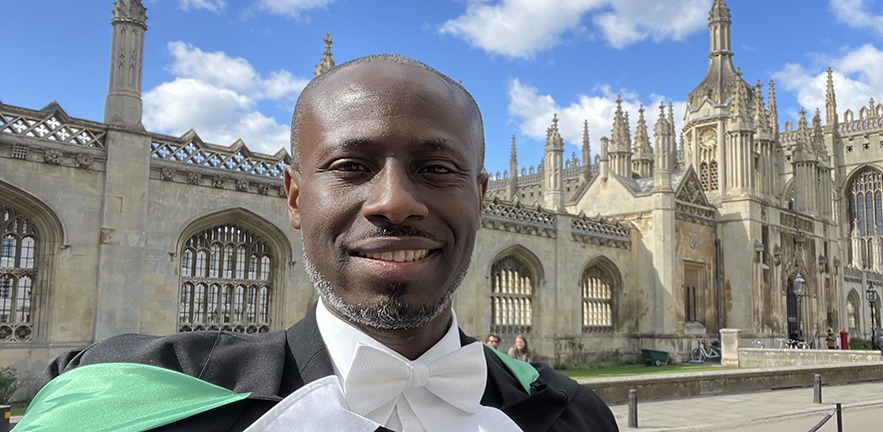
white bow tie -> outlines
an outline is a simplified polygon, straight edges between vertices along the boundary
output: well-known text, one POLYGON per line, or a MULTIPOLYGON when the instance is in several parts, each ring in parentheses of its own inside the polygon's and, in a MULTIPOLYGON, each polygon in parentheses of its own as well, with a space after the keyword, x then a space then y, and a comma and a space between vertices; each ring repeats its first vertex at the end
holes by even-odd
POLYGON ((351 368, 345 380, 344 389, 347 404, 350 410, 361 415, 367 415, 373 411, 398 398, 406 388, 417 387, 424 387, 429 391, 453 406, 466 412, 473 413, 477 410, 486 384, 486 368, 481 367, 485 361, 482 345, 477 341, 432 362, 418 361, 407 362, 381 350, 365 345, 359 345, 356 350, 351 368))

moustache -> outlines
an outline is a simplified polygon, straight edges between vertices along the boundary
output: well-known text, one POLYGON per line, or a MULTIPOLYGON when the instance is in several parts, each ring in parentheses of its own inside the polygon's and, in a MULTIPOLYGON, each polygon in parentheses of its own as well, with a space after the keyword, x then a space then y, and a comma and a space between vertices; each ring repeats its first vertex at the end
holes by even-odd
POLYGON ((367 232, 361 233, 353 239, 354 241, 384 237, 423 237, 441 243, 442 241, 432 234, 424 230, 412 226, 402 225, 393 225, 389 226, 376 226, 367 232))

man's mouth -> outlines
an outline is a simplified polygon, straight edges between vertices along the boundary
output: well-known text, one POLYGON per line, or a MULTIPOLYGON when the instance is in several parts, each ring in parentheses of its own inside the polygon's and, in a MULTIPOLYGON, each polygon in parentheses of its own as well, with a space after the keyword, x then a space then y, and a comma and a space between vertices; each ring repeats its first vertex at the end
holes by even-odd
POLYGON ((417 261, 426 258, 430 251, 427 249, 420 249, 416 250, 400 250, 384 252, 359 252, 358 256, 370 259, 394 262, 408 262, 417 261))

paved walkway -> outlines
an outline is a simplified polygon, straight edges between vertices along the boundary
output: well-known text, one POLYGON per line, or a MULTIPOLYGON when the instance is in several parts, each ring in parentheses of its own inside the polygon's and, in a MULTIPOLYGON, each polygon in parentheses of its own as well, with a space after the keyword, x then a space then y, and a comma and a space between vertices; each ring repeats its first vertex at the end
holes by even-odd
MULTIPOLYGON (((842 403, 844 431, 880 430, 880 425, 883 421, 883 382, 822 387, 822 404, 813 403, 813 387, 807 388, 769 391, 732 395, 681 399, 665 401, 641 402, 638 394, 638 429, 628 427, 628 405, 617 405, 611 407, 622 431, 707 431, 720 430, 789 432, 794 431, 807 431, 833 409, 836 403, 842 403)), ((836 418, 831 418, 820 431, 836 431, 836 418)))
MULTIPOLYGON (((880 430, 880 425, 883 421, 883 382, 834 386, 823 386, 822 397, 823 404, 813 404, 813 388, 767 391, 733 395, 680 399, 664 401, 640 402, 640 394, 638 408, 638 428, 628 428, 628 405, 616 405, 611 408, 622 431, 716 431, 721 430, 745 432, 778 432, 807 431, 833 409, 836 403, 842 403, 844 431, 865 431, 880 430)), ((831 418, 819 432, 836 432, 836 418, 831 418)), ((13 425, 19 418, 12 418, 13 425)))

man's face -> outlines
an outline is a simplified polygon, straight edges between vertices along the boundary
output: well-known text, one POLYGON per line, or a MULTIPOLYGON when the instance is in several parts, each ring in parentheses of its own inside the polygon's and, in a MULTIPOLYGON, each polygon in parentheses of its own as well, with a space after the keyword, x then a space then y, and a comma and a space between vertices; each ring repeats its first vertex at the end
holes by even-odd
POLYGON ((487 345, 488 345, 493 348, 497 348, 499 344, 499 339, 494 336, 489 336, 486 341, 487 345))
POLYGON ((434 74, 415 67, 374 61, 342 69, 322 82, 304 116, 299 132, 300 170, 286 173, 291 225, 302 230, 307 267, 324 299, 336 313, 355 323, 383 329, 402 329, 422 327, 449 307, 450 299, 468 268, 477 230, 480 226, 481 206, 488 176, 481 173, 481 132, 479 115, 463 93, 434 74))

